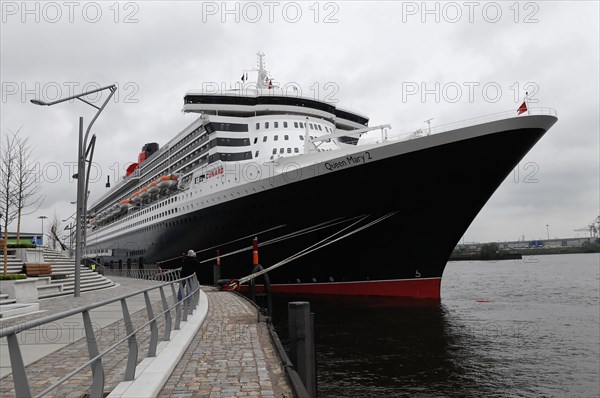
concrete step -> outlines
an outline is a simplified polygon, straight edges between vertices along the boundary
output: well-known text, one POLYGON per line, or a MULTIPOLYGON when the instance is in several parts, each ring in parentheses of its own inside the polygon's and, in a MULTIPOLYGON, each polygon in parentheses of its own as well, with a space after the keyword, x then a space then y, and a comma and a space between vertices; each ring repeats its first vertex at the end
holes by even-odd
POLYGON ((63 292, 63 285, 61 284, 47 284, 49 285, 37 286, 38 293, 38 297, 43 297, 49 294, 53 294, 57 293, 59 294, 63 292))
POLYGON ((5 299, 0 299, 0 306, 4 306, 3 305, 16 303, 16 299, 15 299, 3 298, 5 299))
POLYGON ((18 315, 26 314, 32 312, 39 311, 39 303, 21 303, 17 304, 13 302, 14 303, 9 303, 5 304, 0 302, 0 318, 6 318, 18 315))

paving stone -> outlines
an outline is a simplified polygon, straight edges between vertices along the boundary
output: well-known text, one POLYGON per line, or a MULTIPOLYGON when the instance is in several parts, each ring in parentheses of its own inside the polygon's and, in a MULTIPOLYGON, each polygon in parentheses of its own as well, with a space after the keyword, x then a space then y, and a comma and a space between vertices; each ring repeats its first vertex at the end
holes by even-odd
MULTIPOLYGON (((256 311, 242 299, 228 292, 206 291, 209 301, 209 311, 202 326, 167 382, 168 386, 178 385, 177 393, 181 393, 181 387, 185 388, 194 397, 222 398, 241 397, 291 397, 292 393, 284 374, 282 365, 270 342, 266 325, 257 323, 256 311)), ((176 392, 165 388, 158 394, 159 398, 174 398, 176 392)))
MULTIPOLYGON (((257 397, 280 398, 293 396, 280 360, 273 347, 265 323, 257 323, 256 310, 241 298, 231 293, 205 289, 209 302, 209 309, 206 319, 158 396, 163 398, 212 397, 228 398, 235 397, 257 397)), ((26 370, 33 396, 37 394, 83 363, 88 357, 86 339, 76 341, 28 366, 26 370)), ((68 297, 45 300, 43 316, 107 299, 148 287, 152 282, 145 281, 129 282, 122 278, 124 283, 117 287, 75 299, 68 297)), ((105 375, 105 392, 110 392, 122 381, 127 361, 128 347, 126 341, 102 358, 105 375)), ((90 368, 86 368, 49 394, 48 397, 71 397, 78 398, 90 391, 92 377, 90 368)), ((101 352, 126 335, 123 321, 118 321, 94 332, 101 352)), ((138 363, 146 357, 150 336, 150 328, 145 328, 136 335, 138 346, 138 363)), ((0 398, 11 398, 15 396, 12 375, 0 379, 0 398)), ((131 315, 134 329, 147 321, 147 312, 143 309, 131 315)), ((152 303, 154 314, 162 313, 162 305, 160 300, 152 303)), ((164 317, 158 321, 159 339, 164 334, 164 317)), ((19 323, 36 317, 32 316, 19 319, 19 323)))

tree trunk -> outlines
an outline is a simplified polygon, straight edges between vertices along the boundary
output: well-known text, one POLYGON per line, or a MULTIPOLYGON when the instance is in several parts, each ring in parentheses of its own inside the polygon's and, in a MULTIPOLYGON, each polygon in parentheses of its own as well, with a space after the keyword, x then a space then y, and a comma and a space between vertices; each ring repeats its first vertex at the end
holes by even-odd
POLYGON ((17 233, 16 242, 18 246, 20 243, 20 233, 21 215, 21 208, 18 209, 17 228, 17 233))
POLYGON ((7 254, 8 256, 7 249, 7 241, 8 243, 7 229, 5 229, 4 234, 3 256, 4 265, 3 269, 3 273, 6 274, 7 274, 7 254))

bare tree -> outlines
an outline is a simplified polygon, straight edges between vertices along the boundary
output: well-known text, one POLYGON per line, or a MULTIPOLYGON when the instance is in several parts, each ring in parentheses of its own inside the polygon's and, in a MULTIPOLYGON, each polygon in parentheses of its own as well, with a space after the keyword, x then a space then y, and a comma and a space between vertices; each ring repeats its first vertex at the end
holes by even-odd
POLYGON ((53 249, 56 249, 56 245, 59 244, 62 250, 67 250, 67 246, 63 243, 64 237, 64 232, 61 227, 61 223, 59 218, 56 213, 55 213, 49 227, 50 234, 48 234, 49 240, 51 244, 53 249))
POLYGON ((8 270, 7 263, 8 225, 14 220, 17 215, 16 200, 13 186, 15 178, 15 165, 16 161, 15 150, 15 135, 5 135, 4 146, 0 136, 0 206, 3 216, 2 220, 4 229, 3 262, 3 273, 6 274, 8 270))
POLYGON ((13 135, 15 162, 14 181, 15 199, 17 211, 17 244, 20 244, 20 232, 22 216, 30 213, 22 214, 25 208, 38 203, 38 209, 43 201, 42 195, 37 195, 41 189, 40 181, 36 176, 34 172, 34 164, 32 156, 33 149, 29 142, 29 138, 22 138, 18 136, 20 129, 13 135))

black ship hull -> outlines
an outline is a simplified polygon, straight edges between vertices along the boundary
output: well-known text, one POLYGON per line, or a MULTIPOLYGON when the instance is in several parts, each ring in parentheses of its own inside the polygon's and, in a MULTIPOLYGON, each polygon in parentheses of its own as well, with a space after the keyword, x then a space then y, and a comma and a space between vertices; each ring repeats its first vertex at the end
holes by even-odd
MULTIPOLYGON (((528 123, 534 127, 520 127, 444 142, 372 161, 253 193, 171 219, 163 227, 129 234, 97 244, 88 241, 88 248, 112 249, 112 256, 100 259, 103 263, 113 268, 141 267, 150 268, 163 261, 163 266, 175 266, 181 261, 178 257, 189 249, 200 250, 198 256, 200 260, 214 257, 218 248, 223 255, 251 245, 253 235, 258 233, 259 243, 325 223, 320 229, 261 247, 260 263, 266 268, 360 220, 355 228, 393 212, 392 216, 357 233, 268 272, 274 291, 301 294, 377 295, 406 297, 439 298, 442 274, 450 254, 472 221, 494 192, 530 149, 555 122, 555 118, 541 123, 528 123)), ((252 256, 249 250, 237 254, 223 257, 221 263, 221 278, 240 278, 252 272, 252 256)), ((213 284, 213 261, 208 261, 199 273, 202 283, 213 284)))

